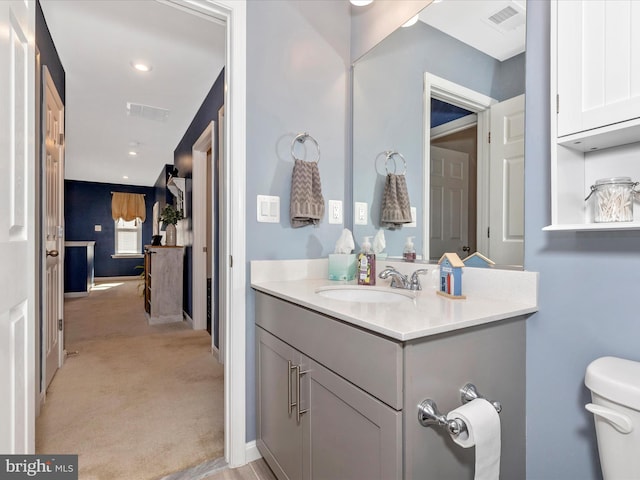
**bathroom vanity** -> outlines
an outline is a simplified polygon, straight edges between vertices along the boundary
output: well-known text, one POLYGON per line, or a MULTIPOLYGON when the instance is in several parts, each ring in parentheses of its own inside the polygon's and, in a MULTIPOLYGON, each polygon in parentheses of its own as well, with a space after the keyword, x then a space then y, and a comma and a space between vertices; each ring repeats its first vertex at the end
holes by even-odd
POLYGON ((257 447, 279 479, 412 479, 473 479, 475 450, 458 447, 443 428, 426 428, 419 425, 417 405, 427 398, 434 400, 443 414, 461 405, 459 388, 472 381, 486 398, 502 402, 501 424, 502 436, 501 479, 525 478, 525 318, 537 309, 537 273, 465 268, 466 300, 453 300, 436 295, 433 284, 428 277, 421 292, 394 292, 379 281, 371 298, 357 296, 358 287, 326 280, 326 260, 277 262, 252 262, 252 285, 256 292, 256 349, 257 447), (325 293, 330 289, 348 291, 342 299, 325 293), (350 299, 349 289, 357 292, 350 299))

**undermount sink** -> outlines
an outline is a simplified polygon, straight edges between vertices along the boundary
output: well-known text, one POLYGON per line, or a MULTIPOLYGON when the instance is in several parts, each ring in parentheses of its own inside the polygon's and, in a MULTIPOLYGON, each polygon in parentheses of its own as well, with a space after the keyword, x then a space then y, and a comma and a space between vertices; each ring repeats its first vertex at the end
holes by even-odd
POLYGON ((324 297, 336 300, 371 303, 389 303, 406 301, 410 301, 415 298, 415 294, 411 291, 398 289, 394 290, 383 287, 360 286, 354 285, 342 285, 338 286, 330 286, 318 288, 315 293, 324 297))

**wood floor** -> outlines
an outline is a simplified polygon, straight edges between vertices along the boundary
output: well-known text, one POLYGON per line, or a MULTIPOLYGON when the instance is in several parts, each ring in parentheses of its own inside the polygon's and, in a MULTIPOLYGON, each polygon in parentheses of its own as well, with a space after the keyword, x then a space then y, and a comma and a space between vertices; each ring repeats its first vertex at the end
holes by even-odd
POLYGON ((209 476, 203 478, 202 480, 277 480, 267 465, 261 458, 244 466, 236 469, 226 469, 209 476))
POLYGON ((277 480, 263 459, 260 459, 238 468, 234 469, 229 469, 226 465, 223 458, 209 461, 184 471, 175 473, 162 478, 161 480, 277 480))

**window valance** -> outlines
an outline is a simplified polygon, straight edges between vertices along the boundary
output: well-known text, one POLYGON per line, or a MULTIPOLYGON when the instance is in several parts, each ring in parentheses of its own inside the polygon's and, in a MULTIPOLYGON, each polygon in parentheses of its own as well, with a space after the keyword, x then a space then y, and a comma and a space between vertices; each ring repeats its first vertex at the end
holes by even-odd
POLYGON ((146 218, 146 210, 144 196, 143 194, 139 194, 118 192, 112 192, 112 218, 115 221, 121 218, 126 221, 131 221, 137 218, 144 222, 146 218))

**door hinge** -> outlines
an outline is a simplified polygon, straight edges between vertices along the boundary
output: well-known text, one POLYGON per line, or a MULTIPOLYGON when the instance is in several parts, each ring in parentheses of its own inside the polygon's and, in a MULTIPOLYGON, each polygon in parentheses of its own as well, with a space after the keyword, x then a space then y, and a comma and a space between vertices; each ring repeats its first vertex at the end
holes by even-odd
POLYGON ((58 144, 61 146, 65 146, 64 145, 65 136, 64 133, 59 133, 59 140, 58 144))
POLYGON ((59 319, 58 322, 58 327, 59 331, 62 331, 63 329, 63 319, 59 319))
POLYGON ((490 238, 490 227, 488 227, 487 230, 487 238, 490 238))
POLYGON ((491 141, 491 132, 488 132, 488 142, 490 145, 491 141))
POLYGON ((559 114, 559 94, 557 94, 556 97, 556 113, 559 114))
POLYGON ((230 255, 229 260, 229 267, 232 268, 233 268, 233 257, 234 256, 230 255))
POLYGON ((207 248, 205 245, 203 248, 202 246, 202 251, 203 253, 207 253, 207 248))

